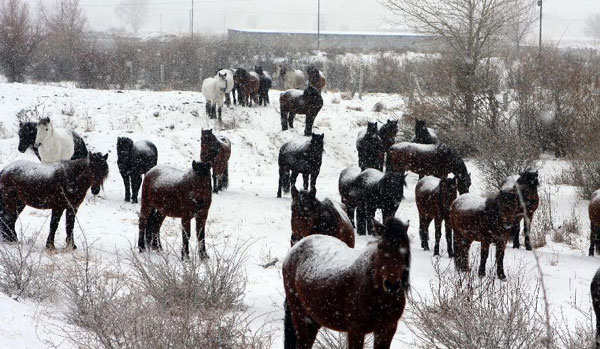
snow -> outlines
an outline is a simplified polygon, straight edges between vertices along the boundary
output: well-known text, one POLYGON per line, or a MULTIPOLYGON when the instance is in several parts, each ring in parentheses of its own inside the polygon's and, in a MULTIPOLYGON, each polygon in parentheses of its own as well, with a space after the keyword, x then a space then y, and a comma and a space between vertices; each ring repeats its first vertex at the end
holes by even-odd
POLYGON ((599 200, 600 200, 600 190, 597 190, 593 192, 590 199, 590 202, 595 202, 599 200))
POLYGON ((167 187, 168 188, 181 181, 184 176, 187 172, 179 169, 174 168, 170 166, 160 165, 156 165, 150 172, 156 172, 159 174, 155 178, 155 188, 167 187))
POLYGON ((424 144, 408 142, 400 142, 402 143, 397 143, 392 146, 393 149, 397 149, 408 148, 416 149, 422 152, 432 152, 436 150, 437 145, 433 144, 424 144))
POLYGON ((56 171, 63 164, 57 163, 53 163, 51 164, 35 162, 24 160, 18 160, 9 164, 2 168, 3 171, 13 171, 19 175, 17 176, 22 176, 21 180, 25 181, 29 178, 52 179, 56 171))
POLYGON ((486 199, 478 195, 468 193, 459 196, 453 203, 453 205, 457 210, 462 211, 481 211, 485 209, 486 199))
MULTIPOLYGON (((290 197, 276 198, 278 175, 277 157, 280 146, 291 139, 302 144, 310 139, 302 136, 304 116, 297 115, 295 129, 281 132, 278 97, 281 91, 271 90, 272 105, 268 107, 224 107, 222 127, 204 115, 204 99, 199 92, 173 91, 157 92, 78 89, 69 84, 28 85, 0 83, 0 104, 2 127, 12 132, 12 138, 0 139, 0 168, 19 158, 39 162, 32 152, 18 153, 15 114, 22 109, 42 105, 45 115, 50 115, 56 126, 75 129, 85 140, 89 150, 113 153, 108 158, 110 173, 99 196, 89 195, 79 209, 74 235, 80 246, 83 242, 82 228, 88 241, 94 241, 91 249, 96 260, 112 263, 126 256, 137 243, 139 205, 123 202, 123 182, 116 163, 116 138, 126 133, 133 139, 146 139, 155 144, 159 152, 158 163, 185 171, 190 170, 192 160, 199 160, 201 129, 212 128, 215 134, 231 139, 232 151, 229 165, 230 185, 226 191, 214 195, 207 223, 207 243, 209 256, 212 248, 227 253, 240 243, 248 243, 245 266, 248 279, 244 305, 252 315, 254 330, 266 323, 274 332, 273 348, 281 348, 283 333, 283 302, 284 294, 280 262, 268 269, 260 266, 275 259, 282 262, 290 249, 290 197), (77 113, 72 117, 60 114, 67 104, 74 106, 77 113), (200 112, 196 118, 191 112, 200 112)), ((589 284, 600 263, 600 259, 587 257, 589 219, 587 213, 588 202, 577 199, 576 187, 555 184, 551 179, 566 166, 566 162, 544 158, 540 163, 540 191, 549 190, 553 198, 555 226, 560 226, 574 211, 578 214, 581 233, 572 246, 553 242, 548 235, 548 245, 537 250, 543 272, 552 314, 565 317, 572 325, 587 318, 572 306, 590 312, 589 284)), ((375 102, 403 106, 402 96, 390 94, 364 94, 362 100, 339 100, 339 104, 330 103, 339 94, 325 92, 323 107, 315 121, 315 132, 325 134, 323 164, 316 184, 318 196, 339 200, 338 185, 340 170, 357 165, 356 136, 367 120, 382 123, 400 118, 403 109, 375 113, 370 111, 375 102), (361 105, 365 111, 347 110, 347 105, 361 105)), ((59 318, 64 310, 60 305, 13 300, 0 294, 1 315, 0 348, 32 348, 51 347, 45 341, 51 339, 48 312, 59 318)), ((430 283, 434 277, 433 260, 439 261, 441 269, 454 266, 445 252, 445 239, 441 243, 441 259, 421 249, 417 223, 409 226, 413 263, 411 274, 412 293, 427 297, 430 283)), ((35 247, 43 250, 51 212, 26 207, 16 224, 27 238, 42 230, 35 247)), ((533 284, 539 277, 531 251, 506 248, 505 266, 509 283, 513 272, 519 268, 533 284)), ((396 216, 406 221, 419 222, 414 197, 414 188, 419 176, 408 173, 406 190, 396 216)), ((405 320, 412 311, 410 301, 401 320, 391 348, 418 348, 420 343, 408 329, 405 320)), ((166 218, 161 233, 164 245, 181 248, 180 219, 166 218)), ((471 161, 467 159, 466 164, 472 177, 471 194, 482 195, 483 187, 480 173, 471 161)), ((374 238, 366 236, 356 236, 356 251, 365 251, 374 238)), ((57 231, 58 248, 64 241, 64 218, 57 231)), ((466 206, 481 205, 483 197, 465 202, 466 206)), ((169 169, 167 178, 173 179, 182 172, 169 169)), ((84 252, 81 248, 67 254, 82 258, 84 252)), ((338 268, 349 262, 330 257, 338 268)), ((195 250, 196 239, 190 239, 191 249, 195 250)), ((495 255, 493 245, 489 258, 493 260, 495 255)), ((478 254, 475 242, 471 251, 478 254)))
POLYGON ((437 190, 439 186, 440 180, 439 178, 432 176, 427 176, 418 181, 421 185, 421 191, 429 192, 433 192, 437 190))
POLYGON ((501 188, 501 191, 506 192, 508 192, 514 189, 518 180, 520 176, 518 175, 514 175, 507 177, 501 188))

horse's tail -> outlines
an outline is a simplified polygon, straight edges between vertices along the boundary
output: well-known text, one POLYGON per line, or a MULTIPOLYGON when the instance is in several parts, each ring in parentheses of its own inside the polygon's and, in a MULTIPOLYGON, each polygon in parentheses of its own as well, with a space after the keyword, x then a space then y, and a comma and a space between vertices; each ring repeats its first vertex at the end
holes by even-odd
POLYGON ((293 324, 291 312, 286 298, 284 301, 284 309, 285 313, 284 322, 284 349, 296 349, 296 336, 295 329, 293 324))

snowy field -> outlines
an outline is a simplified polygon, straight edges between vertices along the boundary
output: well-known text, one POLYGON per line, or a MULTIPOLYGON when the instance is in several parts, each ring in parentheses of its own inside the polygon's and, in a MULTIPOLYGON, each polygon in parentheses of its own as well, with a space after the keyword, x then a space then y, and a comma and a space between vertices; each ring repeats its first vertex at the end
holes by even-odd
MULTIPOLYGON (((155 142, 159 152, 159 163, 188 170, 193 159, 199 160, 201 128, 212 128, 232 141, 232 154, 229 165, 230 188, 214 197, 207 224, 208 253, 218 250, 227 250, 242 243, 248 244, 248 258, 245 266, 248 279, 247 292, 244 303, 256 319, 256 326, 266 323, 275 333, 273 348, 282 348, 284 295, 280 264, 289 250, 290 228, 290 197, 276 198, 278 172, 277 155, 279 147, 288 140, 302 138, 303 116, 297 118, 296 128, 282 133, 278 113, 278 91, 271 91, 271 107, 224 108, 224 129, 205 117, 203 96, 196 92, 104 91, 77 89, 70 86, 30 85, 0 83, 0 167, 16 159, 38 160, 32 152, 18 153, 17 114, 20 110, 34 108, 60 125, 76 129, 84 138, 90 151, 109 152, 110 175, 99 197, 88 196, 80 208, 78 218, 96 257, 108 260, 127 255, 136 244, 138 235, 137 220, 139 205, 124 202, 123 184, 117 168, 116 143, 118 135, 155 142), (268 269, 260 266, 275 259, 279 261, 268 269)), ((587 237, 588 233, 587 202, 578 200, 573 187, 553 185, 552 179, 564 163, 550 159, 542 161, 541 177, 543 186, 550 185, 556 210, 555 223, 559 226, 571 212, 574 204, 578 213, 581 234, 573 247, 554 243, 548 238, 548 245, 538 251, 548 291, 552 315, 558 317, 565 316, 570 322, 585 321, 585 317, 573 307, 590 311, 589 283, 600 263, 600 259, 587 257, 587 237)), ((324 93, 325 105, 315 121, 315 132, 325 133, 325 150, 322 168, 317 183, 317 197, 339 201, 337 181, 341 170, 357 163, 355 141, 358 131, 369 120, 385 121, 389 118, 401 118, 404 106, 400 95, 367 95, 361 100, 341 100, 338 93, 324 93), (388 109, 381 113, 372 112, 373 105, 381 100, 388 109)), ((27 300, 15 301, 0 293, 0 348, 37 348, 59 343, 51 328, 60 319, 61 306, 48 301, 41 305, 27 300)), ((418 216, 414 200, 414 187, 418 176, 409 173, 404 197, 396 216, 409 221, 413 262, 411 273, 413 292, 426 293, 434 274, 432 252, 422 251, 418 237, 418 216)), ((27 237, 41 231, 36 243, 41 249, 48 233, 50 212, 26 208, 16 225, 27 237)), ((507 277, 510 279, 516 268, 523 268, 533 284, 538 276, 532 252, 508 248, 505 260, 507 277)), ((167 218, 161 233, 163 241, 179 249, 181 245, 179 221, 167 218)), ((393 348, 416 348, 413 337, 401 319, 393 348)), ((64 217, 57 232, 56 244, 59 254, 82 254, 81 249, 74 252, 64 251, 64 217)), ((472 161, 466 163, 473 178, 472 192, 481 194, 481 179, 472 161)), ((442 237, 441 265, 450 264, 442 237)), ((371 237, 357 237, 357 248, 363 248, 371 237)), ((83 238, 81 229, 76 225, 75 240, 81 246, 83 238)), ((480 245, 476 242, 471 250, 473 258, 480 245)), ((433 224, 430 228, 430 243, 433 248, 433 224)), ((494 246, 487 265, 494 262, 494 246)), ((192 247, 195 251, 195 237, 191 238, 192 247)))

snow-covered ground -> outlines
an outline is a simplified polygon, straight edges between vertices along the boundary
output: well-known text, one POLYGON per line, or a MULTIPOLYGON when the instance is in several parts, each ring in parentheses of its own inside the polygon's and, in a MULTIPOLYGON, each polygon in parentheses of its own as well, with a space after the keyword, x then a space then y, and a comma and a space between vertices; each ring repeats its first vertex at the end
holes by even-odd
MULTIPOLYGON (((116 141, 118 136, 126 135, 136 140, 147 139, 155 143, 159 152, 159 163, 183 169, 189 168, 192 160, 199 158, 201 128, 213 128, 217 134, 227 135, 233 144, 230 163, 230 189, 214 196, 207 225, 207 244, 218 250, 227 250, 240 243, 249 243, 246 267, 248 282, 245 304, 256 318, 257 327, 265 321, 275 330, 274 348, 282 347, 283 287, 280 267, 289 248, 290 228, 290 197, 276 199, 278 148, 289 139, 302 139, 303 119, 301 115, 295 129, 281 133, 278 110, 278 91, 271 91, 271 107, 224 108, 224 129, 205 117, 203 96, 197 92, 102 91, 78 89, 71 86, 31 85, 0 83, 0 167, 21 158, 37 161, 33 153, 20 154, 17 149, 17 112, 37 106, 38 111, 63 126, 76 129, 84 138, 90 150, 109 153, 110 175, 99 197, 89 196, 79 209, 78 218, 97 258, 114 259, 116 254, 125 255, 136 243, 139 206, 124 202, 124 189, 116 164, 116 141), (266 269, 260 266, 277 258, 279 262, 266 269)), ((600 262, 597 258, 587 257, 587 202, 578 201, 573 187, 552 185, 553 201, 557 206, 554 218, 558 226, 571 212, 574 204, 583 236, 576 243, 577 249, 551 242, 539 251, 552 313, 557 316, 565 315, 570 321, 585 320, 572 306, 590 310, 589 283, 600 262)), ((355 141, 358 131, 369 120, 385 121, 389 118, 401 118, 404 103, 399 95, 366 95, 362 100, 342 100, 335 93, 325 93, 325 105, 315 121, 315 132, 325 133, 325 150, 322 168, 317 182, 318 196, 339 200, 337 181, 340 170, 357 163, 355 141), (372 112, 373 105, 381 100, 389 109, 380 113, 372 112)), ((39 348, 54 337, 46 327, 55 320, 59 307, 47 302, 41 305, 26 300, 18 302, 0 294, 0 347, 39 348)), ((410 173, 404 199, 396 215, 410 222, 413 255, 412 282, 414 292, 427 291, 433 276, 432 253, 421 250, 418 238, 418 217, 414 200, 414 187, 418 177, 410 173)), ((27 235, 42 230, 37 243, 41 249, 48 230, 50 212, 26 208, 17 223, 27 235)), ((508 248, 505 260, 508 279, 515 268, 523 268, 533 284, 538 277, 533 254, 527 251, 508 248)), ((163 226, 163 240, 179 248, 181 241, 178 221, 168 218, 163 226)), ((416 347, 411 335, 401 319, 393 348, 416 347)), ((565 163, 545 159, 541 174, 545 186, 552 184, 551 179, 565 163)), ((473 177, 472 193, 481 193, 481 178, 470 160, 467 164, 473 177)), ((56 244, 59 249, 64 246, 64 217, 57 234, 56 244)), ((357 237, 357 248, 363 248, 370 237, 357 237)), ((443 240, 441 263, 450 263, 443 240)), ((82 241, 82 231, 76 225, 75 240, 82 241)), ((488 266, 494 259, 492 250, 488 266)), ((65 253, 82 254, 78 251, 65 253)))

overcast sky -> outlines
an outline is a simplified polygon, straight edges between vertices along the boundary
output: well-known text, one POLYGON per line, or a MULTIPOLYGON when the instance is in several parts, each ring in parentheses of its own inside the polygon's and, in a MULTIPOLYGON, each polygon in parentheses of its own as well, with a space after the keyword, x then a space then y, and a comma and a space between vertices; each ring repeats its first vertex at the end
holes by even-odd
MULTIPOLYGON (((317 30, 317 0, 195 0, 195 32, 223 33, 230 28, 285 30, 317 30)), ((321 0, 321 29, 335 31, 378 31, 386 24, 385 16, 387 11, 374 0, 321 0)), ((588 14, 600 13, 600 0, 544 0, 544 38, 553 40, 574 41, 584 38, 583 23, 588 14)), ((142 32, 159 32, 162 18, 162 32, 183 33, 189 32, 189 16, 192 0, 147 0, 149 9, 147 18, 142 27, 142 32)), ((79 0, 88 18, 91 29, 102 30, 124 26, 115 15, 115 7, 121 0, 79 0)), ((52 3, 57 0, 41 0, 45 3, 52 3)))

